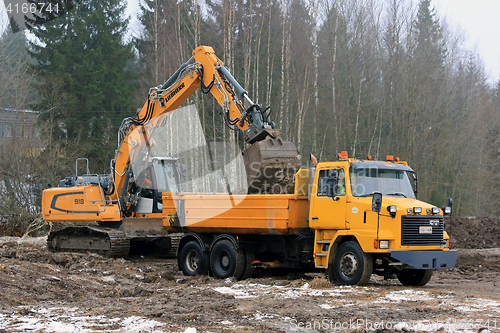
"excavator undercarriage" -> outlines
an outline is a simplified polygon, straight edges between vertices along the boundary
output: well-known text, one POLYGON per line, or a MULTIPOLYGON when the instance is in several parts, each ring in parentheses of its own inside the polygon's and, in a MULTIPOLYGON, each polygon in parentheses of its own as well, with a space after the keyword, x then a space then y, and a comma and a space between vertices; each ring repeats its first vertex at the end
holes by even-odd
POLYGON ((55 231, 51 231, 47 239, 47 247, 50 252, 68 252, 85 253, 90 252, 99 254, 108 257, 125 257, 129 255, 151 255, 159 257, 175 257, 178 244, 183 234, 181 233, 174 233, 162 236, 131 237, 119 228, 113 228, 105 226, 71 226, 60 230, 55 231))
POLYGON ((130 240, 121 230, 100 226, 72 226, 56 231, 51 231, 47 239, 47 244, 49 252, 80 252, 85 253, 89 251, 95 253, 110 257, 120 257, 127 256, 130 251, 130 240))

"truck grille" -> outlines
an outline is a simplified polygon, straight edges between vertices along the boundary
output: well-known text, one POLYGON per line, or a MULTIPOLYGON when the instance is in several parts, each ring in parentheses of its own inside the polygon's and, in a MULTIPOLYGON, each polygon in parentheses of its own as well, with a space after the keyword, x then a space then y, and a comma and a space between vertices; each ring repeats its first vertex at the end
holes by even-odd
POLYGON ((420 216, 406 215, 402 217, 401 245, 443 245, 443 216, 420 216), (430 231, 429 227, 432 227, 432 233, 429 233, 430 231))

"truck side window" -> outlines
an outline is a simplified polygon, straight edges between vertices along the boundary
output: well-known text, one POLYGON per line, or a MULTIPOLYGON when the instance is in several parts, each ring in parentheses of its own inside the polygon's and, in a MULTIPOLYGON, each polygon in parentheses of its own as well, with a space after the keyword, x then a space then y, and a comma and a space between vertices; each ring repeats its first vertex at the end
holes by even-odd
POLYGON ((324 170, 320 170, 319 172, 318 189, 317 196, 345 196, 345 184, 344 169, 326 169, 324 170))

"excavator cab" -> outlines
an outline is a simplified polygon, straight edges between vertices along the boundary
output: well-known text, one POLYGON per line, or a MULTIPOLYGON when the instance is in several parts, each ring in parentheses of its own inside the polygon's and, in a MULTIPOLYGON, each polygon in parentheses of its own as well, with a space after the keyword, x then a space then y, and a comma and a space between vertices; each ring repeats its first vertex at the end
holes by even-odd
POLYGON ((139 172, 137 176, 132 178, 133 180, 128 191, 131 205, 127 207, 127 215, 135 214, 154 213, 162 213, 162 193, 166 192, 171 193, 179 192, 181 188, 181 183, 180 179, 182 174, 183 167, 178 162, 178 158, 169 156, 167 157, 154 157, 150 158, 144 169, 139 172))

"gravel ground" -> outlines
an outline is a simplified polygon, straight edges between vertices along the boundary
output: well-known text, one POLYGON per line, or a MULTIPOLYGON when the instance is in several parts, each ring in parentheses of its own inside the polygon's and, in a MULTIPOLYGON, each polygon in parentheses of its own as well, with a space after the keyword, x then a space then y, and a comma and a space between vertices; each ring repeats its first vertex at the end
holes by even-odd
POLYGON ((45 237, 27 238, 1 237, 0 245, 0 332, 281 332, 391 332, 395 331, 408 332, 500 332, 500 248, 460 250, 457 268, 437 271, 425 287, 404 287, 397 281, 373 277, 366 287, 351 287, 332 285, 317 273, 280 276, 261 275, 244 281, 218 280, 206 276, 187 278, 177 271, 176 260, 138 257, 112 259, 93 254, 51 254, 45 248, 45 237))

